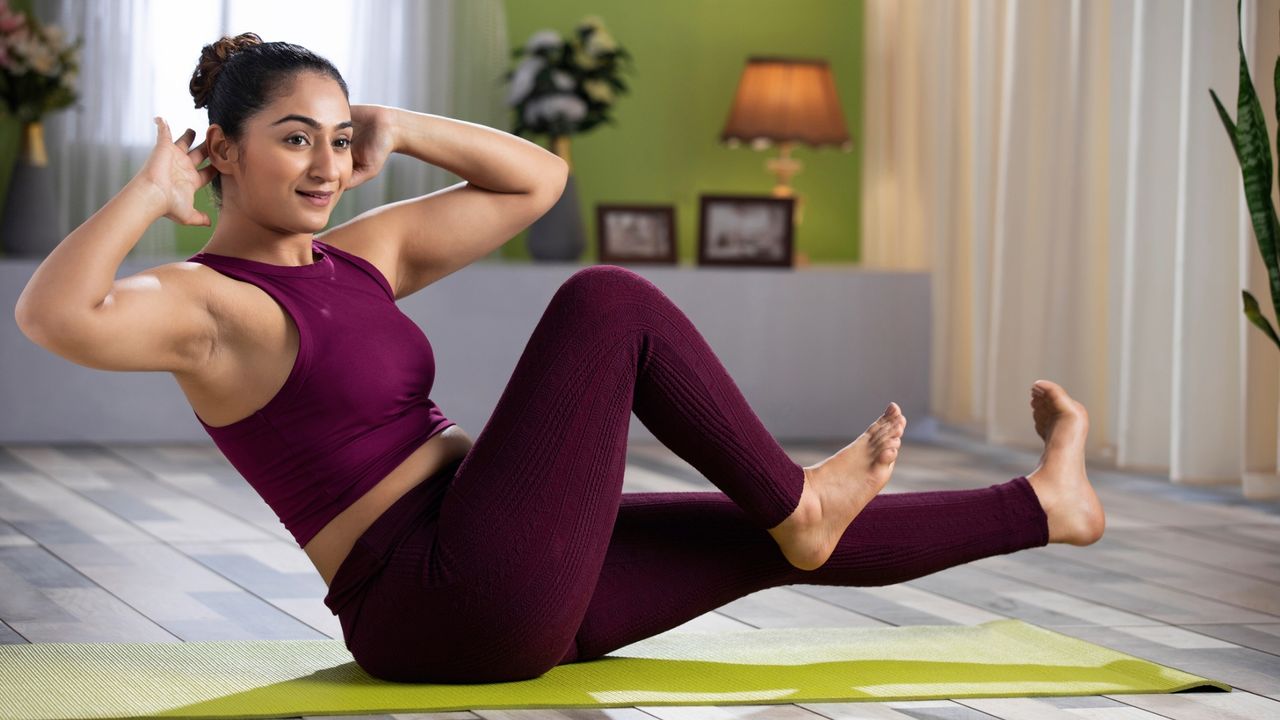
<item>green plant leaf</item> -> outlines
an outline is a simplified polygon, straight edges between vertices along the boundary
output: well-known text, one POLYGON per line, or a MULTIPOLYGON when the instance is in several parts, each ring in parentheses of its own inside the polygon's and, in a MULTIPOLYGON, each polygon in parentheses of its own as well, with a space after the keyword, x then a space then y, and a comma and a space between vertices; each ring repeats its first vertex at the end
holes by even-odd
MULTIPOLYGON (((1272 159, 1265 117, 1250 77, 1240 29, 1240 0, 1237 1, 1239 76, 1236 127, 1232 126, 1215 94, 1211 90, 1211 94, 1234 148, 1241 170, 1245 195, 1258 245, 1269 275, 1272 300, 1278 316, 1280 316, 1280 269, 1277 265, 1276 242, 1280 232, 1280 225, 1271 199, 1272 177, 1272 159)), ((1280 63, 1278 61, 1274 79, 1280 93, 1280 63)))
POLYGON ((1261 314, 1259 305, 1254 297, 1246 290, 1242 290, 1244 313, 1250 321, 1268 335, 1277 346, 1280 347, 1280 338, 1275 331, 1266 317, 1261 314))
POLYGON ((1220 101, 1212 89, 1210 89, 1210 95, 1215 105, 1220 118, 1225 128, 1238 162, 1242 164, 1242 160, 1240 154, 1239 146, 1236 140, 1236 128, 1220 101))

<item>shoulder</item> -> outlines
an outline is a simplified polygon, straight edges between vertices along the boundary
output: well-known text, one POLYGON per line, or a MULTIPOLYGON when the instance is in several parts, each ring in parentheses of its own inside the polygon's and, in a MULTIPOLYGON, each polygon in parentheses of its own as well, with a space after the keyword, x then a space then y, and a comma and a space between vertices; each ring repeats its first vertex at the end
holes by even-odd
POLYGON ((398 261, 396 244, 380 234, 372 218, 356 219, 317 235, 316 239, 341 251, 364 259, 380 271, 393 289, 397 288, 397 269, 398 261))

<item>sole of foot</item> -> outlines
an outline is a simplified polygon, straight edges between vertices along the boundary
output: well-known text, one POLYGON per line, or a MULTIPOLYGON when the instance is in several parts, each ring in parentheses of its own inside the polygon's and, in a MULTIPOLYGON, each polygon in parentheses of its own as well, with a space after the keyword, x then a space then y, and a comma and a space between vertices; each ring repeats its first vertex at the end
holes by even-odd
POLYGON ((896 461, 907 421, 899 406, 891 402, 886 411, 850 444, 820 463, 804 468, 804 487, 796 510, 779 525, 769 530, 789 563, 802 570, 814 570, 826 563, 845 531, 863 509, 887 484, 896 461))
POLYGON ((1098 542, 1105 529, 1105 515, 1100 501, 1087 477, 1085 466, 1085 446, 1089 425, 1088 413, 1083 405, 1070 397, 1059 384, 1046 380, 1037 380, 1031 387, 1031 404, 1036 431, 1045 443, 1039 466, 1026 477, 1035 491, 1048 518, 1049 542, 1085 546, 1098 542))

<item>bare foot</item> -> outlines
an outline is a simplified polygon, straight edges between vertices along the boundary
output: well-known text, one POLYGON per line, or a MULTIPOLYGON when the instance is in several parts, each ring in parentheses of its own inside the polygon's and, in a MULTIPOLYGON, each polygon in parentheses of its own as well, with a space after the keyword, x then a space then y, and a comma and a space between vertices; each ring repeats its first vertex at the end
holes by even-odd
POLYGON ((797 509, 778 526, 769 530, 789 562, 801 570, 815 570, 827 561, 846 529, 869 502, 888 483, 900 446, 907 420, 896 403, 890 403, 886 412, 852 443, 817 465, 805 467, 804 487, 797 509))
POLYGON ((1046 380, 1038 380, 1031 388, 1031 402, 1036 431, 1046 443, 1037 469, 1026 477, 1035 491, 1048 518, 1049 541, 1082 546, 1089 545, 1100 539, 1105 529, 1105 516, 1101 503, 1087 477, 1085 469, 1084 448, 1089 426, 1088 414, 1084 406, 1070 397, 1060 385, 1046 380))

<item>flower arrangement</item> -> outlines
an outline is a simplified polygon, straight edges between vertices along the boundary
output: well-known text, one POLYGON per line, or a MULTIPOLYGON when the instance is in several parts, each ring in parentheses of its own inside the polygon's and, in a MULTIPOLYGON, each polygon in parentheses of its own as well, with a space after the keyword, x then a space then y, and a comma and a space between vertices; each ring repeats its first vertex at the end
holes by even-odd
POLYGON ((78 72, 78 51, 84 42, 82 37, 70 46, 66 44, 62 29, 55 25, 42 25, 32 14, 11 10, 7 0, 0 0, 0 113, 10 115, 25 123, 38 122, 46 113, 67 107, 76 101, 75 83, 78 72))
POLYGON ((565 38, 556 31, 547 29, 533 33, 524 45, 513 50, 513 58, 523 58, 516 67, 504 74, 503 79, 509 82, 506 104, 515 110, 514 135, 545 134, 554 137, 584 133, 602 122, 615 123, 608 113, 618 96, 629 91, 619 75, 631 61, 631 55, 615 42, 598 16, 588 16, 578 24, 573 35, 565 38))

